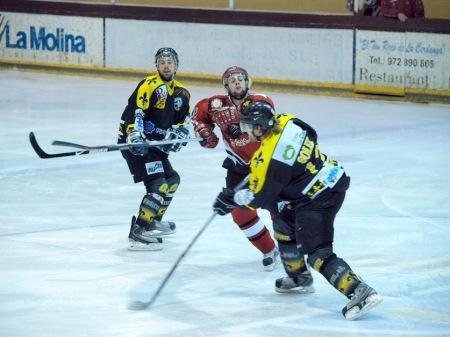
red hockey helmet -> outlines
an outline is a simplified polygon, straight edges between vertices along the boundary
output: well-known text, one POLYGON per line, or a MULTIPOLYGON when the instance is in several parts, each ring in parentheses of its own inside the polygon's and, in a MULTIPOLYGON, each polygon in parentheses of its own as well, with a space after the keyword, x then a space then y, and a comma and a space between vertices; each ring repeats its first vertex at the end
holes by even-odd
POLYGON ((233 74, 242 74, 244 78, 246 85, 246 89, 249 90, 251 86, 251 80, 249 76, 247 71, 243 68, 238 66, 231 66, 225 70, 222 76, 222 82, 224 87, 228 90, 228 83, 229 77, 233 74))

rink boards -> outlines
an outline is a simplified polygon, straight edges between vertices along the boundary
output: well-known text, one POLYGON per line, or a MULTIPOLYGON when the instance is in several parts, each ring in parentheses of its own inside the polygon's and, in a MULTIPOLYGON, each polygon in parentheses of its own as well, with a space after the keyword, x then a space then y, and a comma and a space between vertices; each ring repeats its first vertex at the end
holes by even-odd
POLYGON ((200 79, 218 79, 222 71, 229 66, 237 64, 248 69, 257 83, 326 88, 336 88, 350 91, 402 95, 406 92, 446 96, 450 96, 450 35, 446 34, 407 32, 391 32, 367 30, 252 26, 181 22, 156 21, 2 12, 0 18, 0 63, 29 64, 113 71, 126 71, 144 73, 154 69, 153 53, 161 46, 174 46, 180 56, 180 74, 200 79))

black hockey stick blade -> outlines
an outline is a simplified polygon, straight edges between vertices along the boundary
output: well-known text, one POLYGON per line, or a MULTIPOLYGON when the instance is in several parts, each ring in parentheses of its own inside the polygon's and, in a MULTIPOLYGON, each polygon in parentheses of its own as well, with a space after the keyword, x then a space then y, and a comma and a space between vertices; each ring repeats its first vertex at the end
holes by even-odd
POLYGON ((201 138, 177 139, 173 140, 151 141, 147 141, 142 144, 127 144, 129 143, 94 146, 87 146, 79 144, 63 141, 53 141, 53 145, 72 147, 80 149, 80 151, 64 152, 50 154, 44 151, 39 145, 33 132, 30 132, 29 137, 31 144, 33 148, 40 158, 44 159, 71 156, 76 156, 96 153, 118 151, 127 150, 134 146, 139 146, 143 145, 148 147, 157 146, 168 144, 182 143, 186 143, 192 141, 199 141, 204 140, 201 138))
POLYGON ((60 153, 50 154, 44 151, 39 145, 33 132, 30 132, 29 137, 30 143, 34 150, 40 158, 45 159, 61 157, 79 155, 86 154, 90 152, 85 150, 86 151, 68 152, 60 153))

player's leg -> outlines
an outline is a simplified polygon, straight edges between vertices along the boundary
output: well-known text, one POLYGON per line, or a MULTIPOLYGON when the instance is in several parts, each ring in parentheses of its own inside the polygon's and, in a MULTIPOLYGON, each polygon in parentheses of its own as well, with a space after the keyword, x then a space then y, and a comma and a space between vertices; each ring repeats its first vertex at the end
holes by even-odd
POLYGON ((146 193, 143 197, 139 207, 139 212, 137 217, 133 217, 129 235, 129 249, 134 250, 155 250, 155 248, 161 249, 160 245, 162 241, 159 237, 163 231, 155 231, 154 221, 156 217, 161 217, 167 208, 164 203, 164 199, 169 188, 164 176, 164 166, 167 159, 167 155, 155 150, 150 150, 146 156, 135 156, 127 152, 123 154, 126 160, 135 182, 144 182, 146 189, 146 193))
POLYGON ((348 319, 353 319, 361 315, 370 308, 379 302, 381 298, 375 291, 375 290, 364 283, 355 274, 347 262, 340 258, 333 252, 334 222, 335 217, 342 204, 345 197, 345 193, 336 192, 332 193, 321 201, 316 202, 317 206, 313 209, 296 209, 296 231, 297 241, 301 246, 302 252, 308 255, 308 264, 317 271, 322 274, 331 285, 351 300, 347 306, 343 309, 344 316, 348 319))
POLYGON ((279 259, 279 253, 274 241, 271 236, 269 231, 259 217, 256 211, 247 210, 236 208, 231 213, 233 220, 238 226, 249 242, 259 250, 263 255, 262 263, 264 268, 269 271, 274 269, 279 259))
POLYGON ((175 233, 176 229, 176 224, 171 221, 166 221, 162 220, 164 215, 171 203, 174 195, 178 188, 180 181, 180 176, 173 168, 168 160, 164 162, 164 169, 165 177, 164 175, 166 185, 163 186, 162 191, 164 200, 160 212, 154 219, 153 223, 153 227, 161 233, 161 235, 166 235, 170 234, 175 233))
MULTIPOLYGON (((274 269, 279 260, 279 253, 274 241, 269 231, 258 215, 257 211, 246 210, 238 208, 235 208, 231 213, 233 220, 251 244, 257 248, 263 255, 262 263, 265 270, 270 271, 274 269)), ((226 187, 233 190, 246 176, 246 174, 238 173, 231 170, 227 170, 226 183, 226 187)))
POLYGON ((287 276, 277 279, 275 283, 275 291, 282 293, 309 293, 314 292, 313 281, 312 275, 308 269, 303 255, 298 249, 295 235, 294 220, 294 216, 293 211, 285 210, 279 215, 273 218, 274 236, 278 243, 278 247, 280 252, 281 260, 287 276))

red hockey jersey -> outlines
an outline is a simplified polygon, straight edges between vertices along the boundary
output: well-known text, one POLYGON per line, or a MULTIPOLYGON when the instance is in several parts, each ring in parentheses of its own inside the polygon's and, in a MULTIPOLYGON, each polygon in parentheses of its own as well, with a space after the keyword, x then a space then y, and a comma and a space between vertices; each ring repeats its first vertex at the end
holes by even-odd
MULTIPOLYGON (((239 113, 241 106, 235 106, 229 96, 225 95, 216 95, 209 98, 203 99, 197 103, 194 109, 192 121, 195 130, 197 125, 204 124, 208 126, 213 130, 217 125, 221 132, 228 158, 232 160, 235 165, 243 165, 247 167, 253 154, 259 147, 259 142, 254 142, 250 140, 247 134, 240 131, 239 124, 239 113), (217 119, 220 114, 221 118, 225 113, 229 116, 224 124, 224 118, 221 119, 219 124, 217 119)), ((262 97, 267 98, 267 96, 258 94, 252 94, 246 98, 257 99, 262 97)))

